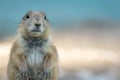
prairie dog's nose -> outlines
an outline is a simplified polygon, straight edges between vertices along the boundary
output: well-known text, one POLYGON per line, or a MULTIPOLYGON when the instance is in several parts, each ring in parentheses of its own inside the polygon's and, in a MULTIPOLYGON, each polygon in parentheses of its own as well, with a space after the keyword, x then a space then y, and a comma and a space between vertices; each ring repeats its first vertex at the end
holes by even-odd
POLYGON ((42 25, 39 23, 35 23, 33 24, 37 27, 40 27, 42 25))

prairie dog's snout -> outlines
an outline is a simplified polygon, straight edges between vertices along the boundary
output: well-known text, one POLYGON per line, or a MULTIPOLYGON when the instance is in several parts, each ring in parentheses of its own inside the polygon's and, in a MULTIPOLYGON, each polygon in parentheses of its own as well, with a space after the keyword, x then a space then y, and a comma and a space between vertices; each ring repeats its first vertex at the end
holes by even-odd
POLYGON ((44 15, 36 14, 37 15, 33 16, 35 19, 35 21, 33 21, 34 23, 33 22, 35 30, 39 30, 41 26, 42 28, 43 26, 44 20, 41 18, 45 16, 44 15))
POLYGON ((30 24, 30 26, 29 30, 32 32, 44 32, 45 28, 43 25, 44 23, 44 18, 45 14, 42 12, 37 12, 35 13, 36 12, 30 14, 35 14, 30 17, 32 18, 31 21, 34 22, 30 24))
POLYGON ((39 23, 34 23, 34 25, 38 28, 42 25, 39 23))
POLYGON ((34 25, 35 29, 39 30, 41 26, 41 23, 34 23, 34 25))
MULTIPOLYGON (((39 32, 41 32, 43 31, 42 28, 45 28, 43 26, 41 26, 41 23, 34 23, 34 26, 33 29, 29 30, 34 32, 35 30, 39 32), (42 27, 42 28, 41 27, 42 27)), ((32 27, 32 26, 31 26, 32 27)))

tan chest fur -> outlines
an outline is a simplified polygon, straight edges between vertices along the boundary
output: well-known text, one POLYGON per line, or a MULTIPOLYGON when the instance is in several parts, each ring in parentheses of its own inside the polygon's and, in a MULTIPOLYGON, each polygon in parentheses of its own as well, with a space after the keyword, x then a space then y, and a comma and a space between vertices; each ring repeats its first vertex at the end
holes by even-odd
POLYGON ((28 48, 26 52, 27 56, 26 54, 26 60, 29 66, 29 67, 33 68, 36 67, 40 67, 41 66, 45 55, 44 56, 44 51, 42 49, 38 48, 28 48))
POLYGON ((42 46, 34 46, 30 47, 28 43, 28 42, 21 38, 20 43, 25 43, 20 45, 23 47, 24 51, 23 55, 24 53, 26 60, 26 61, 29 67, 32 68, 37 68, 42 66, 44 58, 47 53, 46 51, 48 50, 49 42, 50 41, 45 42, 42 46))

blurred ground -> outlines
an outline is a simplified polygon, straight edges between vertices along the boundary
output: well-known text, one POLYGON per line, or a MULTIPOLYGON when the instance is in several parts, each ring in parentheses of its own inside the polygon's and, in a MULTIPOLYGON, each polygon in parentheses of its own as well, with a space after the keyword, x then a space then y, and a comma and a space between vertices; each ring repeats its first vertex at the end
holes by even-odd
MULTIPOLYGON (((88 28, 87 25, 82 24, 80 25, 75 27, 67 28, 63 30, 55 30, 54 33, 54 41, 57 47, 59 55, 59 61, 60 71, 59 80, 120 80, 120 39, 119 32, 116 32, 120 30, 119 28, 118 30, 119 25, 117 28, 115 25, 113 29, 105 28, 108 26, 104 25, 98 25, 104 28, 95 27, 97 26, 93 25, 90 28, 90 24, 88 24, 89 26, 88 28)), ((14 36, 13 38, 7 38, 3 41, 0 42, 0 80, 6 80, 6 67, 8 62, 9 52, 10 54, 10 49, 14 40, 14 36)))

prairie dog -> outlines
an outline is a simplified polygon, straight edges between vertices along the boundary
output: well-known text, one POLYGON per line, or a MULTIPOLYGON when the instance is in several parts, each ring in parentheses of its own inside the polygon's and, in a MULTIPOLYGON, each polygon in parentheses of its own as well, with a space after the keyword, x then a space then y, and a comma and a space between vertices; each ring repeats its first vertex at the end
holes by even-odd
POLYGON ((8 80, 57 80, 58 76, 58 56, 56 48, 52 41, 51 34, 51 29, 50 24, 44 12, 32 11, 28 11, 24 16, 19 26, 18 31, 17 38, 12 47, 9 60, 7 72, 8 74, 8 80))

